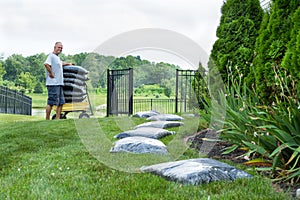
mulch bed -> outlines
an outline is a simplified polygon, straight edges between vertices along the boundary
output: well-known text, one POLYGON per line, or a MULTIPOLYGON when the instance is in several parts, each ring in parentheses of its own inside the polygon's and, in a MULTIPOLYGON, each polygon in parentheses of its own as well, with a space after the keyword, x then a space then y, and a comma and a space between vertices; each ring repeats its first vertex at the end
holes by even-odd
MULTIPOLYGON (((228 154, 221 154, 223 153, 225 148, 233 146, 232 145, 232 144, 226 141, 219 140, 215 142, 212 148, 208 154, 207 153, 207 157, 218 160, 222 161, 223 160, 227 160, 232 162, 236 164, 242 164, 246 162, 248 160, 243 157, 243 156, 247 151, 238 148, 228 154)), ((192 137, 188 138, 186 142, 190 147, 199 151, 200 151, 202 145, 206 138, 209 138, 210 135, 213 139, 216 134, 214 131, 206 129, 197 133, 197 134, 192 137)), ((277 183, 273 183, 273 188, 274 187, 276 191, 289 191, 292 197, 295 197, 296 192, 297 188, 300 188, 300 185, 298 184, 292 186, 288 183, 284 182, 275 182, 277 183)), ((262 174, 270 178, 270 174, 265 173, 267 174, 262 174)))
MULTIPOLYGON (((239 157, 242 155, 246 153, 247 151, 239 149, 236 149, 229 154, 221 154, 223 153, 225 148, 230 147, 233 145, 228 142, 224 141, 216 141, 214 145, 210 152, 209 152, 207 156, 214 159, 219 160, 229 160, 235 163, 242 163, 246 161, 243 157, 239 157)), ((186 142, 190 143, 190 148, 193 148, 199 151, 204 141, 204 138, 207 138, 208 135, 217 135, 211 130, 205 130, 196 134, 194 138, 191 138, 186 142)))

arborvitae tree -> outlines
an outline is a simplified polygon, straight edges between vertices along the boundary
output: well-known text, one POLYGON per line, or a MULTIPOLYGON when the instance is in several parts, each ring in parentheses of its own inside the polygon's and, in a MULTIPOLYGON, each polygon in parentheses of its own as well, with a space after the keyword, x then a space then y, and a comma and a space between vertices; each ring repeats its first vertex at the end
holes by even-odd
POLYGON ((228 66, 230 65, 232 69, 232 75, 234 79, 240 76, 244 77, 248 75, 253 58, 254 52, 255 43, 262 18, 263 14, 263 10, 260 6, 259 0, 227 0, 223 5, 221 11, 222 11, 222 15, 219 26, 217 30, 217 35, 218 39, 213 46, 211 54, 211 58, 214 62, 221 74, 224 81, 228 81, 228 66))
POLYGON ((256 51, 257 55, 254 60, 254 65, 252 69, 253 70, 252 74, 255 74, 255 82, 257 91, 261 98, 270 102, 274 101, 275 95, 278 94, 280 88, 276 85, 275 78, 274 70, 281 70, 281 64, 287 50, 287 46, 291 39, 291 32, 293 25, 291 18, 300 4, 300 0, 272 0, 270 14, 266 13, 264 17, 264 21, 262 24, 259 35, 256 45, 256 51))
POLYGON ((1 84, 3 79, 2 78, 5 74, 6 72, 3 66, 3 63, 1 59, 0 61, 0 86, 1 84))
MULTIPOLYGON (((257 38, 255 48, 254 57, 254 61, 257 67, 258 66, 264 65, 265 61, 267 60, 269 56, 267 55, 263 55, 260 53, 256 53, 259 52, 267 52, 268 48, 269 48, 271 41, 268 40, 268 39, 270 35, 270 31, 268 28, 270 15, 267 11, 266 13, 264 13, 263 19, 261 23, 261 26, 259 31, 259 35, 257 38)), ((245 77, 247 85, 250 87, 254 87, 255 82, 260 81, 256 78, 259 76, 257 75, 261 73, 257 68, 255 68, 252 63, 252 65, 250 68, 250 72, 247 77, 245 77)), ((263 78, 261 81, 264 82, 263 78)))
POLYGON ((207 98, 208 96, 208 84, 206 80, 207 78, 207 71, 203 66, 201 62, 199 62, 198 68, 196 73, 192 84, 194 91, 195 94, 197 99, 197 104, 202 110, 204 107, 203 102, 206 96, 207 98))
POLYGON ((300 30, 300 7, 298 7, 298 8, 294 14, 292 20, 293 27, 292 28, 291 35, 291 39, 288 45, 288 48, 283 60, 282 65, 284 67, 289 71, 291 75, 295 77, 299 80, 300 78, 300 30))
POLYGON ((210 56, 208 63, 208 69, 209 69, 207 74, 205 74, 205 82, 206 82, 209 95, 212 98, 217 99, 219 95, 219 92, 224 90, 224 82, 218 69, 213 59, 210 56))

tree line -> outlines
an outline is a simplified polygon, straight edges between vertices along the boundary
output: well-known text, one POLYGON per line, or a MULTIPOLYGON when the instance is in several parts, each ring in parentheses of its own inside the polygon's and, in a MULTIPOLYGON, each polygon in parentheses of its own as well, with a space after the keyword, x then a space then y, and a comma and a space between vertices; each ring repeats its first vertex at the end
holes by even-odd
MULTIPOLYGON (((266 102, 274 102, 279 94, 293 96, 293 98, 299 98, 298 92, 300 87, 298 83, 300 76, 300 5, 300 0, 270 0, 270 6, 263 10, 259 0, 226 0, 222 6, 220 23, 216 32, 217 39, 214 44, 210 55, 210 59, 208 65, 209 71, 213 72, 215 68, 221 75, 224 83, 228 85, 230 82, 237 81, 241 84, 245 84, 249 88, 254 88, 260 99, 266 102), (287 82, 288 88, 282 88, 282 81, 287 82), (287 77, 283 80, 277 77, 287 77)), ((134 68, 134 87, 139 87, 143 84, 147 85, 158 84, 170 90, 174 86, 175 80, 175 69, 181 67, 166 63, 154 63, 147 60, 143 60, 138 56, 131 56, 116 58, 112 56, 105 56, 94 53, 82 53, 74 55, 60 55, 62 60, 73 62, 84 67, 89 71, 90 83, 92 88, 106 88, 106 69, 122 69, 131 67, 134 68)), ((42 53, 31 56, 25 57, 21 55, 13 55, 4 60, 0 59, 0 84, 23 91, 32 92, 37 92, 42 90, 45 84, 45 71, 43 63, 46 58, 46 54, 42 53)))
MULTIPOLYGON (((132 56, 120 57, 106 56, 95 53, 85 53, 87 52, 73 55, 60 54, 61 61, 72 62, 79 66, 83 67, 89 71, 89 86, 94 89, 99 88, 106 88, 107 81, 106 74, 107 69, 121 69, 134 68, 134 87, 138 88, 144 85, 158 85, 166 90, 166 93, 170 96, 170 90, 174 90, 176 69, 181 68, 177 65, 161 62, 157 63, 141 59, 140 56, 132 56)), ((45 90, 45 69, 44 65, 47 55, 42 53, 26 57, 19 54, 15 54, 0 60, 0 85, 6 86, 21 92, 28 92, 43 93, 45 90)))

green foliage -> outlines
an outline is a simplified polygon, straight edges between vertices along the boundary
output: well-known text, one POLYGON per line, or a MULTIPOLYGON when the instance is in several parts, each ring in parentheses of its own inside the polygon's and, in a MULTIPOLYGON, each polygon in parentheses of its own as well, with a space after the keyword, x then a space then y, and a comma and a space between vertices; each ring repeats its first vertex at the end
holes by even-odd
POLYGON ((72 60, 75 64, 79 66, 83 66, 83 64, 86 59, 88 55, 89 54, 85 52, 83 53, 76 54, 72 56, 72 60))
POLYGON ((296 24, 299 22, 296 11, 300 5, 300 1, 296 0, 274 0, 271 4, 271 9, 270 13, 265 13, 263 22, 259 32, 259 36, 256 43, 256 52, 257 52, 251 74, 255 76, 255 82, 252 78, 248 79, 248 85, 256 84, 257 91, 261 98, 271 103, 275 100, 275 96, 279 89, 274 83, 274 78, 275 76, 273 68, 275 67, 281 69, 282 67, 282 62, 285 67, 293 76, 297 77, 297 74, 293 72, 293 66, 297 65, 293 59, 290 59, 291 55, 295 55, 296 41, 297 33, 300 27, 296 24), (290 50, 287 48, 290 44, 290 50))
MULTIPOLYGON (((288 89, 287 82, 287 78, 284 73, 280 74, 275 71, 279 80, 283 80, 279 84, 282 89, 286 93, 278 93, 276 98, 277 100, 275 104, 271 106, 265 106, 259 99, 255 91, 248 89, 246 85, 236 81, 231 82, 230 86, 226 87, 225 93, 226 97, 222 94, 220 94, 221 105, 226 105, 226 118, 222 121, 224 124, 224 128, 219 130, 221 138, 225 139, 233 144, 232 148, 228 149, 227 153, 239 147, 241 147, 248 150, 247 156, 252 160, 247 163, 252 164, 257 164, 265 166, 269 166, 268 170, 272 172, 275 179, 291 180, 291 182, 299 182, 300 167, 299 163, 300 157, 300 128, 299 124, 300 118, 299 101, 291 96, 286 96, 285 94, 292 94, 292 91, 288 89)), ((204 118, 210 121, 210 112, 212 108, 208 98, 206 102, 205 110, 209 112, 208 114, 203 113, 204 118)))
MULTIPOLYGON (((89 82, 92 88, 106 88, 107 80, 107 69, 121 69, 134 68, 134 87, 138 87, 143 84, 148 85, 158 84, 165 89, 165 94, 171 96, 175 85, 175 76, 176 70, 180 67, 174 65, 161 62, 159 63, 152 63, 146 60, 142 60, 139 56, 134 57, 130 55, 125 57, 116 58, 112 56, 105 56, 94 53, 83 53, 72 55, 65 55, 63 53, 59 55, 62 61, 72 62, 87 69, 89 72, 88 76, 90 80, 89 82)), ((26 90, 24 80, 21 81, 17 80, 19 76, 24 77, 24 74, 30 73, 31 77, 39 83, 45 86, 45 71, 44 62, 48 56, 42 53, 31 56, 25 57, 21 55, 12 55, 5 60, 0 62, 0 84, 4 85, 4 84, 8 85, 8 82, 15 82, 21 87, 26 90), (4 82, 1 82, 2 75, 4 82), (1 66, 3 62, 3 69, 1 66)), ((34 91, 31 87, 29 91, 34 91)))
POLYGON ((23 73, 23 74, 28 72, 39 82, 45 83, 45 71, 44 64, 43 64, 46 59, 46 56, 43 52, 42 54, 38 54, 24 58, 22 55, 18 55, 14 54, 15 55, 10 56, 5 60, 3 62, 3 66, 5 70, 5 74, 3 77, 3 79, 8 81, 17 82, 17 78, 23 73))
POLYGON ((196 95, 197 102, 195 102, 194 107, 197 108, 203 109, 203 105, 202 102, 205 97, 208 96, 208 87, 207 76, 205 68, 203 67, 201 63, 199 63, 199 66, 196 73, 192 84, 194 92, 196 95))
POLYGON ((27 90, 30 94, 32 92, 36 84, 36 80, 35 76, 33 76, 29 73, 31 72, 21 72, 21 73, 18 77, 18 79, 16 83, 17 85, 20 89, 20 90, 26 92, 27 90))
POLYGON ((288 74, 299 79, 299 65, 300 41, 299 31, 300 27, 299 23, 300 17, 299 11, 300 1, 296 0, 277 0, 271 1, 271 10, 263 13, 259 5, 259 1, 247 1, 227 0, 222 7, 222 15, 220 24, 217 30, 217 35, 218 39, 214 44, 210 60, 214 61, 217 68, 221 74, 224 81, 227 82, 229 76, 233 76, 235 79, 240 78, 246 82, 248 87, 255 87, 258 95, 263 100, 269 103, 276 101, 275 96, 282 89, 276 84, 274 68, 281 70, 286 69, 288 74), (226 70, 229 66, 233 68, 230 73, 226 70))
POLYGON ((107 92, 107 88, 96 88, 95 91, 96 94, 106 94, 107 92))
POLYGON ((148 96, 157 95, 161 95, 163 94, 165 89, 161 87, 157 84, 153 84, 155 85, 142 85, 134 90, 134 93, 138 95, 148 96))
POLYGON ((37 82, 37 83, 34 88, 34 91, 33 92, 38 94, 42 94, 43 92, 43 86, 41 82, 37 82))
POLYGON ((148 85, 159 84, 161 85, 166 84, 169 85, 165 87, 171 88, 171 85, 175 85, 175 81, 176 71, 179 67, 177 66, 161 62, 159 63, 152 63, 141 61, 140 63, 136 63, 135 67, 134 68, 134 87, 138 87, 142 85, 143 84, 148 85))
MULTIPOLYGON (((220 24, 217 30, 217 34, 218 40, 214 43, 213 48, 211 54, 211 58, 215 63, 223 79, 223 80, 227 81, 227 76, 226 67, 231 64, 233 67, 237 67, 244 77, 248 75, 250 71, 250 67, 253 60, 254 52, 254 47, 256 39, 258 35, 258 31, 262 18, 263 11, 258 0, 238 1, 240 0, 228 0, 223 4, 222 9, 222 15, 221 19, 220 24)), ((237 77, 237 74, 234 70, 232 76, 237 77)))
POLYGON ((0 86, 2 81, 3 81, 3 76, 4 76, 6 72, 3 66, 3 63, 1 59, 0 62, 0 86))
POLYGON ((100 55, 96 53, 89 53, 84 60, 81 65, 86 69, 89 71, 89 76, 91 84, 93 88, 105 88, 107 83, 106 72, 107 74, 106 70, 107 70, 109 65, 113 62, 114 58, 115 57, 110 56, 106 57, 102 55, 100 55))
POLYGON ((45 70, 44 63, 46 59, 47 56, 43 53, 39 54, 38 54, 26 57, 25 59, 27 60, 28 64, 27 64, 28 66, 26 71, 22 71, 25 72, 30 72, 31 75, 36 77, 36 79, 37 81, 43 83, 45 86, 45 70))
POLYGON ((17 89, 14 82, 5 80, 3 80, 1 84, 3 84, 1 85, 9 88, 13 90, 17 90, 17 89))
POLYGON ((174 77, 176 76, 172 77, 169 79, 163 79, 161 83, 160 84, 161 87, 164 88, 164 92, 165 96, 170 97, 175 95, 176 81, 176 77, 174 77))
POLYGON ((172 90, 170 88, 166 87, 164 89, 164 95, 170 98, 172 93, 172 90))
POLYGON ((20 72, 30 71, 27 69, 26 71, 27 62, 25 58, 21 55, 14 54, 10 56, 5 60, 3 65, 6 72, 6 73, 3 77, 4 80, 12 81, 16 81, 16 78, 22 73, 20 72))
POLYGON ((298 8, 294 14, 292 20, 293 25, 291 33, 291 39, 288 45, 288 48, 286 53, 283 59, 282 65, 288 70, 291 74, 299 79, 300 77, 300 71, 299 67, 300 63, 300 24, 300 7, 298 7, 298 8))

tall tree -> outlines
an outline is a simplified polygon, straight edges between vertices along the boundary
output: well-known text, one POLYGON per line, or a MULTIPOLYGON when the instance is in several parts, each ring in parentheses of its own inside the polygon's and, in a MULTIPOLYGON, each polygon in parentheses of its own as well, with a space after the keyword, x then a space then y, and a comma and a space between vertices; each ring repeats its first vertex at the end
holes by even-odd
POLYGON ((255 44, 263 14, 263 10, 260 6, 259 0, 227 0, 223 5, 221 9, 222 14, 219 27, 216 34, 218 38, 214 44, 211 53, 211 59, 215 64, 217 68, 220 72, 224 81, 228 81, 228 68, 231 67, 230 75, 235 79, 239 77, 246 77, 249 73, 251 64, 253 59, 255 44))
POLYGON ((1 84, 3 79, 3 75, 4 76, 6 72, 3 66, 3 62, 4 61, 0 60, 0 86, 1 84))
POLYGON ((20 91, 24 92, 24 94, 27 90, 30 94, 32 92, 36 84, 36 80, 35 76, 33 76, 29 73, 31 72, 21 72, 21 73, 18 77, 17 83, 16 83, 18 86, 20 91))
POLYGON ((45 70, 44 63, 47 57, 46 54, 42 53, 41 54, 31 55, 33 56, 26 57, 26 59, 28 62, 28 73, 29 71, 31 75, 36 77, 36 79, 38 82, 45 83, 45 70))
POLYGON ((291 40, 290 41, 288 45, 287 51, 284 57, 282 64, 291 74, 299 80, 300 78, 300 67, 299 69, 300 63, 300 7, 298 7, 298 8, 294 14, 292 20, 291 40))
POLYGON ((4 66, 6 73, 3 78, 5 80, 11 81, 15 81, 18 76, 21 72, 25 72, 26 70, 27 62, 25 58, 21 55, 15 54, 13 54, 6 59, 4 63, 4 66))
POLYGON ((76 65, 82 66, 82 65, 84 61, 88 55, 88 53, 84 52, 86 53, 75 54, 73 57, 73 59, 76 65))
POLYGON ((280 88, 277 86, 276 81, 275 71, 282 71, 282 62, 287 50, 288 45, 291 40, 291 36, 293 28, 293 24, 292 17, 297 9, 299 8, 300 2, 299 0, 273 0, 271 3, 270 13, 265 13, 264 19, 261 27, 259 32, 259 36, 256 43, 256 51, 257 55, 254 60, 254 65, 252 69, 253 70, 252 74, 255 74, 255 78, 252 83, 256 85, 257 92, 263 100, 270 102, 274 101, 275 95, 279 93, 280 88))

